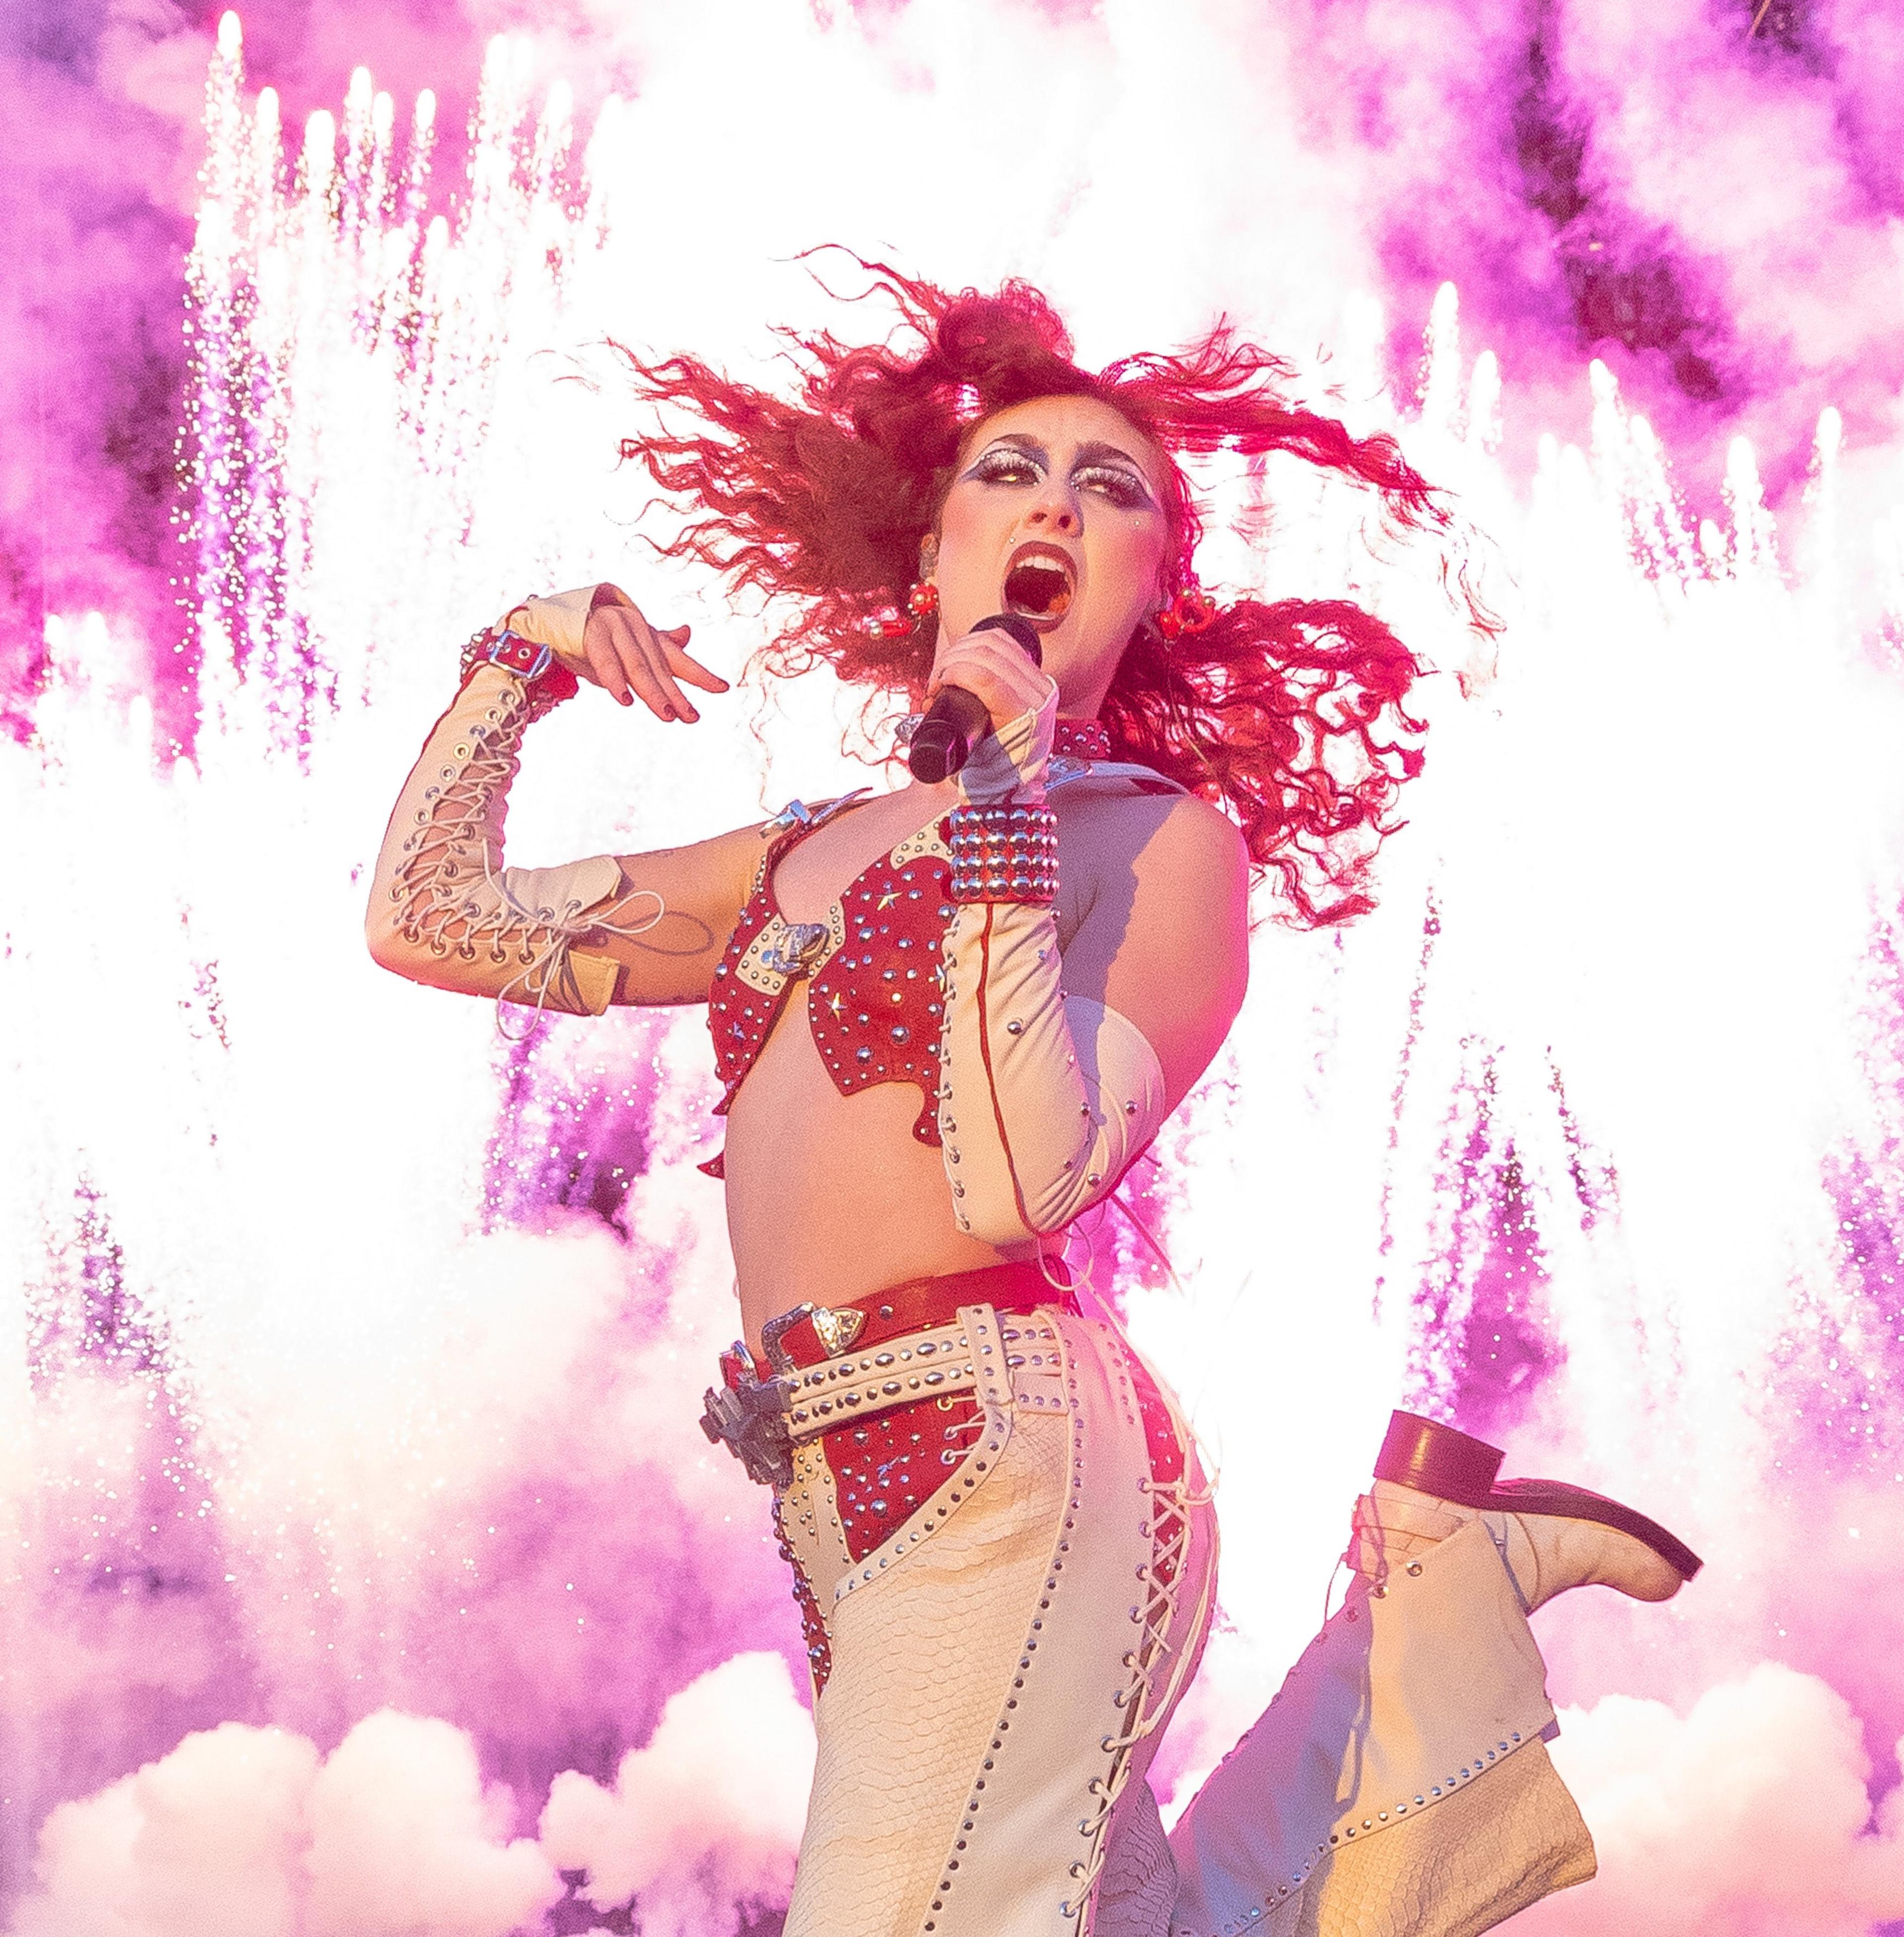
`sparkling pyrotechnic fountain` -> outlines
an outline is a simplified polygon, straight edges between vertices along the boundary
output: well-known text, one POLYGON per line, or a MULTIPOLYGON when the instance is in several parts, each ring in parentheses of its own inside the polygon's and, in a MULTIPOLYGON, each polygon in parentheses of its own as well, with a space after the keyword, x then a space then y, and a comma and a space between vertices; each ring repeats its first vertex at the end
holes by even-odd
MULTIPOLYGON (((362 881, 398 781, 446 696, 460 639, 526 589, 617 577, 737 666, 766 620, 641 544, 668 517, 614 456, 627 423, 605 338, 638 335, 650 257, 627 147, 634 110, 611 99, 579 155, 562 88, 533 105, 524 48, 493 47, 454 214, 431 214, 432 97, 403 132, 364 71, 288 162, 274 96, 246 97, 237 20, 226 16, 214 62, 189 290, 184 589, 199 723, 189 745, 161 744, 142 643, 79 613, 54 620, 31 744, 0 743, 0 813, 13 834, 0 980, 12 1026, 0 1130, 0 1475, 1 1912, 18 1932, 493 1932, 584 1926, 632 1901, 643 1932, 756 1928, 785 1893, 811 1740, 787 1669, 799 1642, 758 1496, 694 1429, 709 1357, 733 1330, 717 1188, 698 1175, 712 1093, 698 1012, 516 1020, 380 975, 362 946, 362 881)), ((1895 1672, 1904 1426, 1896 1240, 1903 1190, 1904 511, 1851 499, 1827 411, 1802 514, 1775 529, 1746 444, 1732 450, 1721 521, 1688 517, 1657 440, 1595 365, 1591 449, 1544 444, 1530 486, 1499 459, 1502 373, 1462 349, 1453 286, 1436 302, 1416 394, 1396 397, 1369 304, 1349 305, 1328 376, 1361 428, 1390 427, 1470 520, 1474 581, 1504 621, 1489 642, 1348 494, 1293 465, 1207 468, 1212 583, 1370 599, 1432 659, 1430 758, 1366 921, 1318 935, 1263 925, 1243 1021, 1139 1185, 1077 1248, 1185 1395, 1222 1472, 1226 1620, 1162 1772, 1187 1794, 1307 1638, 1388 1407, 1406 1402, 1511 1445, 1513 1469, 1562 1472, 1658 1511, 1709 1557, 1697 1585, 1663 1611, 1578 1594, 1542 1620, 1568 1731, 1555 1752, 1600 1838, 1605 1881, 1533 1914, 1548 1929, 1751 1929, 1795 1848, 1828 1872, 1790 1928, 1855 1931, 1904 1911, 1898 1813, 1866 1785, 1904 1721, 1895 1672)), ((536 730, 511 822, 514 856, 532 863, 678 841, 854 774, 861 723, 812 681, 669 734, 583 699, 536 730)), ((711 314, 699 349, 741 362, 765 332, 711 314)))

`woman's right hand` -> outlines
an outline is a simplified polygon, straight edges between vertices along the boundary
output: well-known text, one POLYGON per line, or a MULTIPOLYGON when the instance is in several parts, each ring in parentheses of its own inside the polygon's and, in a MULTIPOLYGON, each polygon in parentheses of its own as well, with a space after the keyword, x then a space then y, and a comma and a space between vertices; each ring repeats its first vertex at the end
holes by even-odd
POLYGON ((597 587, 584 629, 581 654, 568 647, 553 648, 558 658, 579 677, 599 686, 623 705, 630 705, 638 696, 657 717, 665 721, 697 722, 700 716, 681 688, 683 682, 713 694, 727 692, 729 683, 696 661, 684 649, 692 631, 687 625, 657 629, 618 587, 606 584, 597 587))

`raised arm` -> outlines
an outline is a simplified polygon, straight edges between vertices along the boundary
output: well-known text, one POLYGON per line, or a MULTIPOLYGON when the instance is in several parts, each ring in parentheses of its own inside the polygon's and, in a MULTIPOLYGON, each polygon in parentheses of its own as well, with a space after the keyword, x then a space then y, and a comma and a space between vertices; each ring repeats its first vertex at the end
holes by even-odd
POLYGON ((585 678, 626 705, 639 697, 659 717, 692 723, 699 717, 679 682, 720 692, 726 684, 685 653, 686 628, 658 633, 614 587, 601 587, 526 602, 470 643, 462 687, 429 735, 396 802, 377 863, 365 926, 371 953, 383 967, 432 987, 578 1013, 599 1013, 611 1004, 699 1002, 743 903, 766 836, 750 827, 680 849, 633 856, 598 856, 555 868, 528 870, 505 865, 503 840, 508 796, 527 726, 585 678))

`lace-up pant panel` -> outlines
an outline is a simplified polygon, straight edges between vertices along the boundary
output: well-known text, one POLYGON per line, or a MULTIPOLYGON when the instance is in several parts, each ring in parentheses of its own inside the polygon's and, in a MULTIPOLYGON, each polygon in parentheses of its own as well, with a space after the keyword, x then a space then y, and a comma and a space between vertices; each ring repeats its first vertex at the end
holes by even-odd
POLYGON ((1190 1448, 1138 1364, 1107 1326, 1054 1310, 1024 1320, 983 1308, 969 1329, 997 1341, 1005 1372, 952 1460, 942 1485, 881 1550, 850 1559, 837 1530, 834 1479, 820 1441, 799 1447, 781 1512, 826 1627, 831 1669, 815 1708, 819 1758, 786 1937, 1067 1937, 1090 1929, 1090 1904, 1107 1851, 1144 1791, 1143 1771, 1199 1652, 1214 1595, 1215 1526, 1190 1448))

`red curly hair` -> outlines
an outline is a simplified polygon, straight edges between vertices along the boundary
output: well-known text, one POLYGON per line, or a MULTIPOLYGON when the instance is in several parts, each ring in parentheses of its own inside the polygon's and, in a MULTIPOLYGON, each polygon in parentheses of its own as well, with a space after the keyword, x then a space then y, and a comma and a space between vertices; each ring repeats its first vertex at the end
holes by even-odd
MULTIPOLYGON (((863 264, 899 319, 883 344, 852 347, 829 334, 784 332, 802 380, 793 401, 734 381, 691 356, 648 362, 620 345, 638 398, 657 406, 684 407, 699 421, 690 431, 624 440, 622 456, 642 461, 661 490, 699 508, 664 553, 698 559, 794 614, 761 654, 770 671, 796 673, 824 660, 843 680, 920 699, 934 656, 934 623, 895 638, 880 633, 917 575, 921 541, 934 529, 966 441, 983 420, 1008 406, 1045 396, 1087 395, 1114 407, 1165 455, 1167 507, 1177 541, 1171 591, 1192 585, 1201 522, 1176 453, 1285 451, 1369 488, 1398 526, 1444 530, 1449 522, 1431 489, 1387 436, 1356 439, 1342 423, 1290 401, 1290 366, 1219 323, 1181 354, 1128 356, 1095 374, 1078 367, 1066 326, 1042 294, 1023 282, 954 294, 875 263, 863 264)), ((1147 764, 1226 811, 1242 828, 1255 864, 1277 875, 1292 917, 1302 926, 1339 923, 1370 908, 1368 872, 1404 781, 1420 770, 1422 724, 1405 709, 1418 664, 1390 629, 1352 602, 1290 599, 1219 605, 1209 625, 1167 644, 1147 624, 1125 652, 1101 712, 1117 756, 1147 764)))

